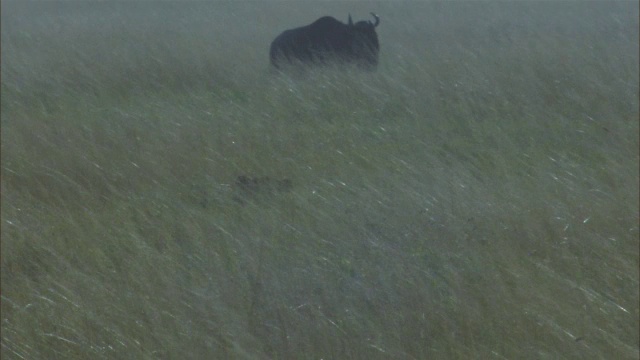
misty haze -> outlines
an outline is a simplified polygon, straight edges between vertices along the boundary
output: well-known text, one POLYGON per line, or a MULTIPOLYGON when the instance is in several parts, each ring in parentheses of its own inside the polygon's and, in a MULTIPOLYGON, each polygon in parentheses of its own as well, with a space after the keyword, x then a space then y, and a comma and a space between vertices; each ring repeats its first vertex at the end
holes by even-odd
POLYGON ((639 68, 638 1, 529 1, 381 2, 28 1, 6 0, 1 4, 1 359, 639 359, 639 68), (294 72, 279 71, 270 64, 270 44, 281 33, 330 15, 342 23, 373 20, 380 44, 374 68, 367 72, 349 63, 313 64, 294 72))

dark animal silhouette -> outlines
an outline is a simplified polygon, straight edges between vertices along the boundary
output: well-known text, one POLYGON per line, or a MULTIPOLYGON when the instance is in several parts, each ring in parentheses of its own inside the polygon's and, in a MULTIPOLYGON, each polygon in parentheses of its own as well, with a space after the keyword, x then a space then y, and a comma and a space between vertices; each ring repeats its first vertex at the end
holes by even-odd
POLYGON ((378 37, 375 29, 379 24, 380 18, 372 12, 375 22, 367 21, 360 21, 354 24, 349 14, 347 25, 329 16, 322 17, 309 25, 284 31, 272 43, 270 49, 270 60, 273 67, 280 69, 292 65, 320 65, 332 63, 337 64, 352 64, 367 70, 374 70, 378 63, 379 46, 378 37))

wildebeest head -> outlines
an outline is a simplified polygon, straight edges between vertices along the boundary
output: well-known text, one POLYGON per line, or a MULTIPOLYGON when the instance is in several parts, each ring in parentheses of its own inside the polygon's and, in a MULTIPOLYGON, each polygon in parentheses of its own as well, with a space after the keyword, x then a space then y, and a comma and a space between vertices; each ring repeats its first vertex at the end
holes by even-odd
MULTIPOLYGON (((375 24, 370 21, 360 21, 354 26, 357 26, 362 29, 365 29, 369 27, 373 27, 374 28, 378 26, 380 21, 379 16, 372 12, 371 14, 374 18, 375 20, 375 24)), ((348 19, 348 23, 349 27, 354 25, 350 14, 349 14, 348 19)))
POLYGON ((332 17, 326 16, 319 19, 309 25, 285 31, 272 42, 270 50, 270 56, 271 64, 276 68, 280 69, 285 66, 301 64, 314 65, 332 63, 345 64, 353 64, 362 68, 372 70, 376 68, 378 62, 379 44, 375 29, 379 24, 380 20, 378 16, 372 13, 375 21, 359 21, 354 24, 350 14, 346 25, 332 17))

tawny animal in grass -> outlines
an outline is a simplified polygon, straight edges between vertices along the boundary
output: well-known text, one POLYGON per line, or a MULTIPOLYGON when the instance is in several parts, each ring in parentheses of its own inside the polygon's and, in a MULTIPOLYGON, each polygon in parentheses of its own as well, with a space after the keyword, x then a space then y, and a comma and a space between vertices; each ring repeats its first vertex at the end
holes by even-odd
POLYGON ((375 21, 360 21, 354 24, 349 14, 347 25, 329 16, 324 16, 309 25, 287 30, 280 34, 272 43, 270 49, 270 60, 273 67, 280 70, 292 66, 314 66, 330 64, 353 64, 362 69, 373 70, 378 66, 379 42, 375 28, 379 25, 380 19, 376 14, 371 13, 375 21))

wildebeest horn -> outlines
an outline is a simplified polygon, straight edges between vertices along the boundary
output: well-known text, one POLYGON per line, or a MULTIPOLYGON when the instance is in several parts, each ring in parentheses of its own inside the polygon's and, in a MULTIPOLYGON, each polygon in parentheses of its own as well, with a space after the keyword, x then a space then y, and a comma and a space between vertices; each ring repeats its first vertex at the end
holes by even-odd
POLYGON ((350 14, 349 13, 348 20, 348 25, 351 26, 353 25, 352 19, 350 14))
POLYGON ((375 24, 374 22, 373 26, 376 27, 379 25, 380 21, 380 20, 379 16, 372 12, 371 11, 371 15, 375 18, 375 24))

